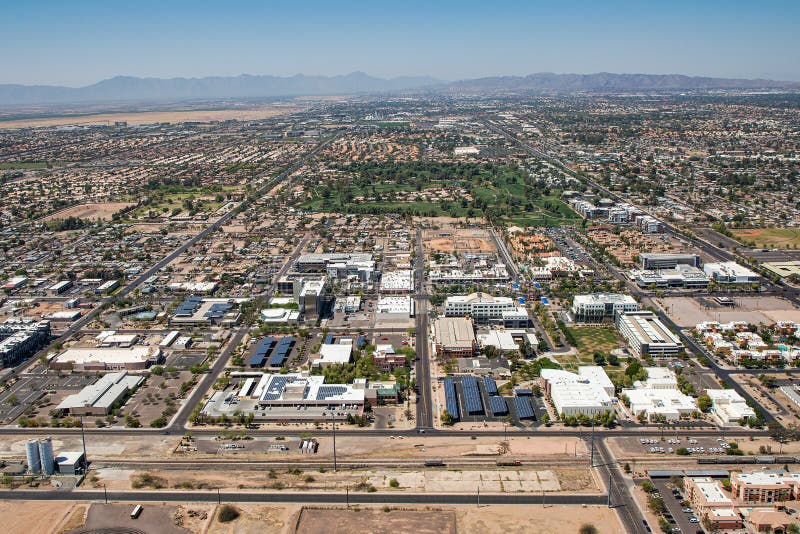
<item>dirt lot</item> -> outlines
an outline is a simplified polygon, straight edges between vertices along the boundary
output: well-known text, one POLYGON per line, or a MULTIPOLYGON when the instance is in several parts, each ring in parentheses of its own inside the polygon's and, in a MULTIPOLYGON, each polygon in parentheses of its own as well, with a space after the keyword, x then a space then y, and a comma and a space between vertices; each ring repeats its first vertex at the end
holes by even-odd
POLYGON ((207 531, 208 534, 274 534, 283 533, 287 534, 295 532, 294 528, 301 506, 276 506, 245 504, 237 504, 236 508, 240 511, 240 517, 229 523, 219 523, 215 517, 207 531))
POLYGON ((0 522, 3 526, 2 531, 5 534, 55 533, 78 527, 82 525, 87 504, 57 501, 18 501, 8 502, 2 501, 0 505, 0 522))
POLYGON ((705 308, 695 299, 687 297, 669 297, 660 299, 654 299, 678 325, 684 328, 691 328, 704 321, 717 321, 721 322, 738 321, 744 321, 754 324, 772 324, 777 321, 783 320, 800 321, 800 310, 795 310, 789 301, 774 297, 735 297, 736 306, 730 307, 705 308))
POLYGON ((298 111, 296 107, 269 107, 255 109, 176 111, 128 112, 78 115, 63 117, 28 119, 22 119, 0 122, 0 128, 12 128, 41 127, 80 124, 86 125, 97 124, 104 124, 117 121, 126 121, 129 125, 133 125, 168 122, 172 123, 188 121, 207 122, 214 120, 238 120, 243 121, 264 119, 298 111))
POLYGON ((134 203, 122 202, 109 202, 107 203, 89 203, 76 205, 57 212, 45 218, 45 220, 64 219, 71 217, 75 217, 80 219, 99 220, 107 221, 112 219, 113 214, 122 209, 129 206, 134 205, 134 203))
POLYGON ((434 511, 396 510, 384 511, 380 509, 362 509, 357 510, 325 509, 302 509, 295 533, 300 534, 315 534, 321 532, 333 534, 348 534, 352 532, 372 533, 387 532, 414 532, 420 534, 453 534, 457 533, 455 512, 440 510, 434 511))
POLYGON ((487 231, 479 229, 467 229, 445 226, 435 230, 426 230, 423 234, 423 239, 426 249, 433 252, 486 253, 495 252, 495 248, 489 236, 487 231))
POLYGON ((131 529, 162 534, 180 534, 192 531, 175 525, 175 516, 178 510, 178 506, 163 506, 155 504, 143 504, 143 510, 137 519, 132 519, 129 514, 135 505, 129 503, 125 504, 91 504, 84 525, 69 531, 68 534, 80 534, 86 532, 96 532, 102 529, 116 529, 120 528, 131 529))

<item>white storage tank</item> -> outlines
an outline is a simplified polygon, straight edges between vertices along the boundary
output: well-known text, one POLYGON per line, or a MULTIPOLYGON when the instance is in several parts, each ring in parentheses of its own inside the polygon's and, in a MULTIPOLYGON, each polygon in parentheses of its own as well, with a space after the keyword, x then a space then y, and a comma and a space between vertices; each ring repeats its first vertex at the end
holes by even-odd
POLYGON ((26 449, 27 463, 29 472, 34 474, 39 473, 41 469, 41 465, 39 451, 39 444, 37 439, 30 439, 26 444, 26 449))
POLYGON ((53 447, 51 437, 39 439, 39 455, 40 457, 42 470, 45 475, 50 475, 54 474, 55 469, 53 447))

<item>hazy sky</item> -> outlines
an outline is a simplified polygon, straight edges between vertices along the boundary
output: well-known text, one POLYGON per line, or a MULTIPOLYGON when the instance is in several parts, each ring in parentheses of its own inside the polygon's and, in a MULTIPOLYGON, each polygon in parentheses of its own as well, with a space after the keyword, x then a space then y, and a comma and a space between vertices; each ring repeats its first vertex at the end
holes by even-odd
POLYGON ((427 75, 449 80, 496 75, 521 75, 545 71, 565 73, 619 72, 659 73, 800 80, 800 1, 610 0, 449 1, 381 0, 278 1, 86 0, 0 0, 0 83, 84 85, 117 75, 166 77, 253 74, 293 75, 298 73, 332 75, 360 70, 376 76, 427 75))

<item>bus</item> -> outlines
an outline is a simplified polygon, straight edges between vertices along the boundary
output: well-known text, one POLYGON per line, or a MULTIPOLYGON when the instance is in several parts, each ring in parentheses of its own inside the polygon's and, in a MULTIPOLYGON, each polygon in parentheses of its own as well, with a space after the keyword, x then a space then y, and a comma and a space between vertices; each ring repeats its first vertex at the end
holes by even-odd
POLYGON ((137 519, 141 513, 143 509, 142 505, 136 505, 133 509, 130 514, 131 519, 137 519))

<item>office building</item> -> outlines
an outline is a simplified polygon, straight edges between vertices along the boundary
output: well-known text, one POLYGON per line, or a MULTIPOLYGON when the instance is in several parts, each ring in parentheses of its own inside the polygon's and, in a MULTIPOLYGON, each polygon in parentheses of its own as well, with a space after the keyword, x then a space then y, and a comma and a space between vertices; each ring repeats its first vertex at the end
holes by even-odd
POLYGON ((114 407, 140 385, 144 380, 143 376, 130 375, 125 371, 120 371, 102 376, 94 383, 83 388, 80 392, 68 396, 57 406, 58 410, 77 416, 101 416, 109 414, 114 407))
POLYGON ((723 262, 719 263, 706 263, 704 266, 704 271, 711 279, 720 284, 750 284, 759 282, 760 278, 759 275, 749 269, 734 262, 723 262))
POLYGON ((670 369, 659 367, 647 367, 648 378, 644 382, 638 381, 634 383, 633 388, 623 389, 622 394, 626 396, 629 402, 629 407, 634 416, 644 415, 646 419, 662 418, 668 421, 673 421, 697 411, 696 403, 693 398, 682 393, 678 388, 676 375, 670 369))
POLYGON ((517 307, 515 300, 507 297, 497 297, 484 293, 479 292, 466 295, 457 295, 446 297, 444 313, 446 317, 457 317, 470 316, 476 323, 481 324, 492 322, 500 322, 503 318, 503 312, 508 311, 516 311, 517 307))
POLYGON ((755 411, 748 405, 743 397, 733 389, 707 389, 706 394, 711 398, 712 404, 711 413, 720 425, 727 426, 738 425, 740 421, 756 417, 755 411))
POLYGON ((602 368, 595 366, 579 367, 578 374, 558 369, 542 369, 541 376, 545 383, 545 389, 552 401, 557 413, 561 416, 570 416, 585 415, 590 417, 614 409, 612 398, 615 388, 602 368))
POLYGON ((476 350, 476 344, 474 330, 472 321, 466 318, 454 317, 440 317, 435 321, 433 331, 436 350, 437 355, 442 358, 466 358, 474 355, 476 350))
POLYGON ((161 361, 162 353, 158 346, 136 346, 127 348, 110 347, 74 348, 69 348, 54 357, 49 366, 56 370, 99 371, 142 370, 161 361))
POLYGON ((695 267, 700 267, 701 263, 699 255, 695 254, 656 253, 643 253, 639 255, 640 266, 644 270, 650 270, 673 269, 679 265, 685 265, 695 267))
POLYGON ((633 352, 640 357, 665 357, 676 356, 684 351, 684 346, 677 335, 673 334, 651 311, 637 311, 618 314, 616 320, 616 325, 620 333, 627 341, 633 352))
POLYGON ((597 323, 601 322, 606 318, 612 318, 621 313, 630 312, 639 310, 639 304, 632 296, 616 293, 593 293, 595 294, 574 295, 571 310, 573 319, 577 322, 597 323))

